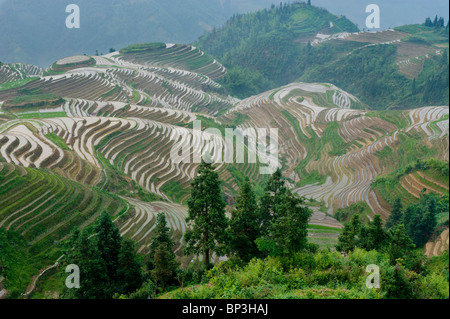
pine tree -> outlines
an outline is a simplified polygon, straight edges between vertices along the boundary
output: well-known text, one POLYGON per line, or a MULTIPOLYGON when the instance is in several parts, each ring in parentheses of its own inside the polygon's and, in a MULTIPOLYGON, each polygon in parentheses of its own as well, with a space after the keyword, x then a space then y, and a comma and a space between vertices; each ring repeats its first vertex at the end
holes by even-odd
POLYGON ((155 230, 155 234, 150 245, 149 260, 148 266, 151 275, 156 285, 161 284, 162 290, 164 290, 167 284, 175 278, 177 274, 177 269, 179 265, 176 260, 176 256, 173 251, 174 243, 170 236, 170 229, 168 228, 165 214, 161 212, 157 214, 155 230))
POLYGON ((261 229, 263 233, 269 231, 272 220, 277 218, 277 208, 281 203, 282 195, 286 193, 285 181, 283 179, 282 174, 280 169, 277 170, 270 178, 265 188, 265 192, 261 200, 260 208, 261 212, 261 229))
POLYGON ((338 243, 336 247, 337 250, 347 253, 354 250, 358 243, 359 246, 365 245, 357 237, 363 229, 363 232, 365 229, 361 223, 359 215, 355 214, 350 222, 344 223, 344 228, 342 234, 338 238, 338 243))
POLYGON ((437 27, 438 25, 438 16, 436 15, 434 20, 433 23, 433 27, 437 27))
POLYGON ((121 247, 121 243, 122 239, 118 228, 112 221, 111 217, 108 213, 104 211, 101 215, 99 219, 95 228, 97 247, 101 254, 102 259, 104 260, 107 271, 108 276, 112 282, 117 282, 118 278, 119 258, 119 252, 121 247))
POLYGON ((240 192, 237 198, 236 208, 232 213, 230 224, 230 250, 238 257, 247 263, 252 258, 257 256, 259 252, 255 240, 260 236, 260 226, 258 222, 259 218, 258 211, 258 207, 255 195, 248 179, 240 186, 240 192))
POLYGON ((135 291, 140 288, 143 282, 143 279, 140 260, 139 262, 136 252, 136 246, 135 242, 130 239, 125 238, 122 242, 118 258, 118 280, 119 292, 123 294, 128 294, 135 291))
POLYGON ((404 225, 401 224, 396 226, 388 232, 389 240, 389 244, 388 251, 390 258, 391 264, 396 264, 396 260, 400 258, 404 259, 409 253, 409 252, 415 248, 413 241, 408 236, 404 225))
POLYGON ((289 255, 302 250, 307 247, 307 231, 309 220, 312 214, 312 211, 306 207, 302 205, 304 202, 303 198, 297 198, 290 192, 286 192, 281 198, 281 204, 276 208, 279 212, 271 227, 271 237, 282 251, 284 255, 289 255))
POLYGON ((112 292, 110 288, 111 283, 108 277, 106 265, 96 244, 95 240, 90 239, 86 231, 83 231, 75 241, 74 249, 68 259, 68 263, 78 265, 80 272, 80 289, 72 289, 70 292, 74 294, 74 298, 81 299, 108 299, 112 297, 112 292))
POLYGON ((348 222, 344 224, 343 232, 342 233, 338 238, 338 243, 336 247, 337 250, 342 252, 349 253, 349 252, 354 250, 355 246, 355 235, 352 227, 350 223, 348 223, 348 222))
POLYGON ((203 162, 199 166, 198 176, 191 182, 191 196, 188 201, 188 216, 186 220, 192 227, 185 232, 186 249, 186 253, 203 254, 205 266, 210 263, 211 254, 214 252, 218 255, 223 255, 225 249, 227 244, 227 235, 226 230, 228 225, 228 221, 225 214, 225 208, 226 204, 223 198, 219 176, 211 164, 203 162))
POLYGON ((170 230, 167 226, 167 223, 165 215, 163 212, 157 214, 156 220, 156 224, 154 234, 155 234, 150 245, 149 260, 149 269, 152 270, 153 266, 154 255, 157 249, 161 244, 166 243, 168 248, 172 250, 174 245, 174 244, 170 236, 170 230))
POLYGON ((385 227, 388 230, 397 225, 401 223, 403 216, 403 208, 401 200, 401 198, 397 197, 394 201, 392 208, 391 213, 386 222, 385 227))
POLYGON ((158 245, 154 253, 153 265, 154 267, 151 273, 156 285, 161 284, 162 290, 163 292, 168 282, 169 282, 175 278, 178 265, 175 255, 172 250, 167 243, 163 242, 158 245))
POLYGON ((383 227, 383 223, 380 215, 375 215, 372 222, 370 223, 369 228, 369 240, 370 246, 368 250, 376 250, 381 251, 387 244, 387 235, 384 230, 383 227))

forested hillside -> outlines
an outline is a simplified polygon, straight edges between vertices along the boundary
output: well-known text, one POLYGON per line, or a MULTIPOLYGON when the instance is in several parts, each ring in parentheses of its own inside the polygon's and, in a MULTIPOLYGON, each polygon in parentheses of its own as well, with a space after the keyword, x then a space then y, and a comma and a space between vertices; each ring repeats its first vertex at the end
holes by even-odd
MULTIPOLYGON (((429 105, 448 105, 448 48, 449 28, 442 23, 406 26, 375 33, 359 32, 356 26, 344 17, 337 17, 322 9, 303 3, 295 3, 290 5, 272 6, 271 10, 264 10, 250 14, 233 16, 221 29, 214 30, 198 41, 198 46, 216 56, 229 70, 223 82, 232 95, 242 98, 297 80, 308 82, 330 82, 353 94, 374 109, 405 108, 429 105)), ((443 19, 436 18, 437 23, 443 19)))

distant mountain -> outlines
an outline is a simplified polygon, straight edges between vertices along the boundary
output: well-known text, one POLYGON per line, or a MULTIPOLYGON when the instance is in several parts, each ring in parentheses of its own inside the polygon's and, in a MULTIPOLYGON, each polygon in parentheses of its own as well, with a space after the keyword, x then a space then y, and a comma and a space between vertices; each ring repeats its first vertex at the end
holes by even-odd
POLYGON ((377 32, 358 32, 356 25, 344 17, 331 14, 327 10, 303 3, 295 3, 291 5, 276 6, 253 13, 233 16, 222 28, 214 30, 199 39, 196 45, 219 59, 229 71, 222 82, 232 95, 243 98, 296 81, 313 82, 330 82, 353 94, 366 104, 375 109, 398 108, 407 108, 430 105, 449 105, 448 86, 449 81, 448 62, 448 48, 449 30, 447 25, 426 26, 422 24, 404 26, 377 32))
POLYGON ((161 41, 172 43, 190 43, 209 30, 224 23, 233 13, 253 11, 270 5, 273 0, 163 0, 97 0, 93 1, 79 0, 75 2, 80 8, 80 29, 67 29, 65 25, 66 18, 70 14, 65 12, 66 6, 72 2, 48 0, 0 0, 0 62, 24 62, 46 67, 62 56, 77 54, 95 54, 96 49, 101 53, 107 53, 110 48, 119 48, 136 43, 161 41))

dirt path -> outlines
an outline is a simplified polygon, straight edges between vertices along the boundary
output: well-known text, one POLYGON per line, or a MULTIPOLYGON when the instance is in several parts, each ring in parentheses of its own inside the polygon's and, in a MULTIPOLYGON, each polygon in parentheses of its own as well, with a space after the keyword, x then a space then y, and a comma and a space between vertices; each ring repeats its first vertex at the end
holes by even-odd
POLYGON ((21 295, 23 295, 25 299, 26 298, 33 292, 36 286, 38 279, 49 270, 58 266, 59 264, 59 260, 65 256, 63 254, 62 256, 58 258, 56 262, 52 265, 48 266, 47 267, 40 270, 38 275, 33 276, 30 284, 27 288, 25 293, 21 295))

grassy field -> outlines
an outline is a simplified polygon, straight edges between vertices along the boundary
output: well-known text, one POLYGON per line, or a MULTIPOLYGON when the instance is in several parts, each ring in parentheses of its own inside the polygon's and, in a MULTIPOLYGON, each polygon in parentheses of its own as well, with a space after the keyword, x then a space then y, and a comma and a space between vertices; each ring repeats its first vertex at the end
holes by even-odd
POLYGON ((5 90, 21 87, 27 84, 37 80, 40 78, 38 77, 31 77, 11 82, 7 82, 2 84, 0 84, 0 91, 5 90))

